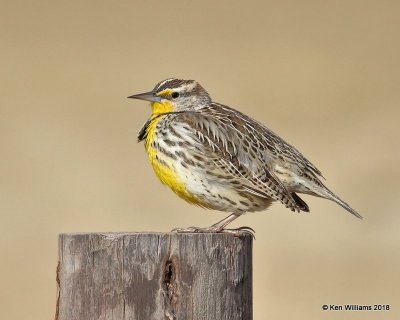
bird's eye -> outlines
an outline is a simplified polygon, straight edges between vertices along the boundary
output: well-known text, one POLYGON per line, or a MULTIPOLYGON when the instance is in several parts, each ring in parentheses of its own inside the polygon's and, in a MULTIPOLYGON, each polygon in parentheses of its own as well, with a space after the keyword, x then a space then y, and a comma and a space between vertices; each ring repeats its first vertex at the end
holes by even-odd
POLYGON ((171 97, 175 99, 179 97, 179 93, 177 92, 173 92, 171 95, 171 97))

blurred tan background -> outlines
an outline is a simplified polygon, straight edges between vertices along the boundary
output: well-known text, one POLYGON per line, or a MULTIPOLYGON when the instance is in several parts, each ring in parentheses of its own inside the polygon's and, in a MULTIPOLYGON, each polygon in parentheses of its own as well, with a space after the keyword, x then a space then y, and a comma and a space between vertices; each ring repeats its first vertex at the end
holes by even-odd
POLYGON ((92 2, 74 1, 1 1, 0 24, 0 144, 0 319, 52 319, 55 311, 56 293, 57 234, 65 232, 117 231, 168 231, 175 227, 207 226, 224 217, 222 213, 206 211, 186 204, 158 182, 150 166, 142 144, 136 144, 136 134, 151 112, 147 103, 125 99, 129 95, 149 90, 159 81, 170 76, 198 80, 216 101, 233 106, 261 121, 299 149, 323 171, 329 186, 366 217, 361 222, 333 203, 325 200, 304 196, 311 209, 311 214, 294 214, 277 203, 269 211, 242 216, 233 226, 247 225, 256 229, 257 239, 254 244, 254 319, 394 319, 400 317, 400 219, 399 212, 400 110, 400 25, 398 1, 260 1, 256 2, 176 1, 163 2, 127 1, 92 2), (322 304, 378 304, 390 304, 391 311, 349 312, 321 311, 322 304))

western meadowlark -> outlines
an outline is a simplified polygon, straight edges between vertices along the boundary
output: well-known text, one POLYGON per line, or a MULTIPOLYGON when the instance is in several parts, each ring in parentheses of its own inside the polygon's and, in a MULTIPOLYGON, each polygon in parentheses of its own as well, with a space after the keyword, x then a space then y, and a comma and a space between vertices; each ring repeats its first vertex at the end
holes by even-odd
POLYGON ((177 230, 185 232, 217 232, 228 231, 225 227, 236 218, 245 213, 263 210, 269 207, 273 201, 278 201, 293 211, 309 211, 308 205, 296 194, 303 193, 324 198, 334 201, 358 218, 363 218, 345 202, 327 188, 320 180, 321 172, 296 149, 259 122, 230 107, 212 101, 206 90, 194 80, 185 80, 170 78, 157 84, 152 91, 127 97, 151 102, 152 114, 138 134, 138 141, 145 141, 145 147, 154 170, 161 182, 167 185, 179 196, 190 203, 209 209, 230 212, 229 216, 208 228, 191 227, 177 230))

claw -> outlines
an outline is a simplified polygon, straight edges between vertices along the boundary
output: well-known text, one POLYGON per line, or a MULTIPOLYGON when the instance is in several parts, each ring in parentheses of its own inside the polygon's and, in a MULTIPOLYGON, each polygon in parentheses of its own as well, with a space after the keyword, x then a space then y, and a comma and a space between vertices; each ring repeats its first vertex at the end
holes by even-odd
POLYGON ((246 226, 241 227, 237 228, 237 230, 241 230, 248 231, 252 233, 255 233, 255 230, 253 228, 246 226))
POLYGON ((242 237, 245 235, 250 235, 255 241, 255 232, 252 228, 248 227, 240 227, 236 229, 224 229, 220 231, 223 233, 228 233, 232 234, 237 237, 242 237))
POLYGON ((236 236, 241 236, 240 233, 245 234, 251 235, 254 240, 256 240, 255 234, 255 230, 253 228, 246 226, 242 226, 244 227, 240 227, 236 229, 232 229, 234 230, 238 230, 236 231, 240 234, 236 236))
POLYGON ((184 228, 175 228, 171 230, 171 232, 184 233, 225 233, 232 234, 237 237, 241 237, 245 235, 250 235, 255 241, 255 233, 254 229, 251 228, 246 226, 240 227, 236 229, 221 229, 213 227, 205 228, 198 228, 200 227, 190 226, 192 227, 184 228))
POLYGON ((201 228, 193 226, 186 228, 175 228, 171 230, 171 232, 184 233, 196 233, 200 231, 198 230, 202 230, 201 228))

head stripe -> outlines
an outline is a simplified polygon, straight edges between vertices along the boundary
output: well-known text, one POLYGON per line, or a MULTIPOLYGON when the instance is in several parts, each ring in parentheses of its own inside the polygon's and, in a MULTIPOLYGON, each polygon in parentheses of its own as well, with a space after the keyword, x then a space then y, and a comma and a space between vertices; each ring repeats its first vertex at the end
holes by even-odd
POLYGON ((155 86, 154 91, 159 92, 160 92, 166 89, 173 89, 181 87, 187 85, 191 85, 195 86, 196 82, 193 80, 186 80, 171 78, 169 78, 159 83, 155 86))

